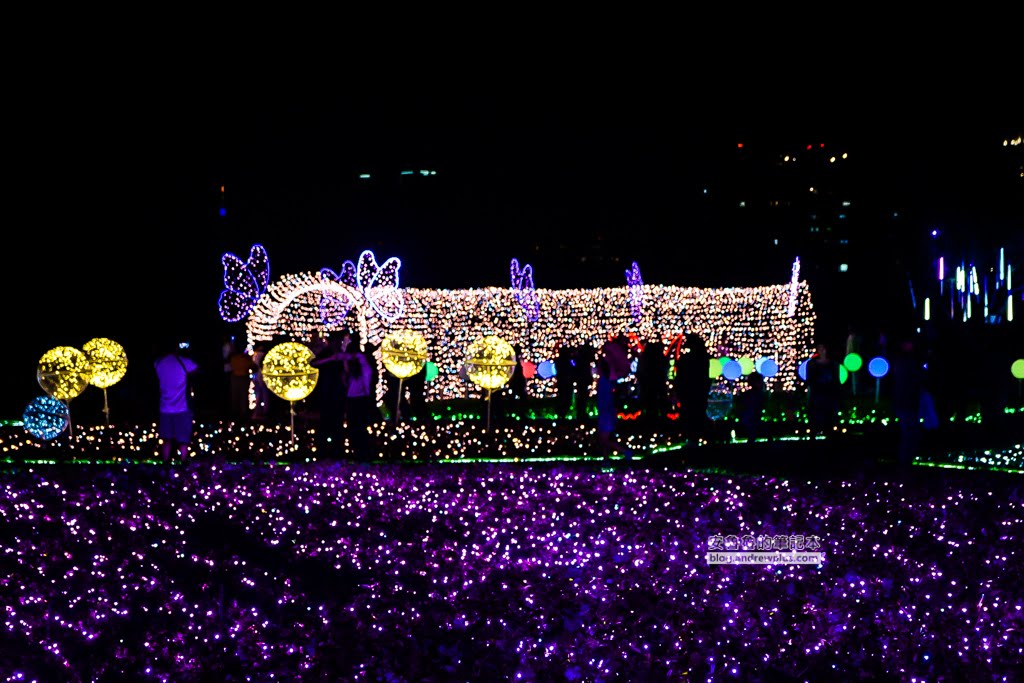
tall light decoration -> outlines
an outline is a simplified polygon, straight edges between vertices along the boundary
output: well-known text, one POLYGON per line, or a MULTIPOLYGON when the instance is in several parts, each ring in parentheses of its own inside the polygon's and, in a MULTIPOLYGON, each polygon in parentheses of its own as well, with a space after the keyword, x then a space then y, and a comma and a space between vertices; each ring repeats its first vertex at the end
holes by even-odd
POLYGON ((799 288, 800 264, 800 259, 796 256, 792 268, 789 295, 788 317, 794 317, 796 313, 799 288))
MULTIPOLYGON (((89 383, 89 363, 85 354, 76 348, 67 346, 60 346, 49 350, 40 359, 37 366, 37 380, 44 391, 51 397, 66 403, 80 395, 89 383)), ((74 434, 69 417, 69 434, 74 434)))
POLYGON ((413 376, 423 369, 428 357, 428 348, 427 341, 420 332, 413 330, 396 330, 386 334, 381 345, 381 353, 382 361, 386 369, 399 379, 398 391, 396 401, 395 422, 400 421, 400 411, 402 392, 402 384, 405 379, 413 376))
POLYGON ((494 389, 501 389, 512 377, 516 363, 515 352, 511 345, 500 337, 493 335, 485 335, 474 340, 466 350, 465 363, 469 379, 478 386, 487 390, 487 430, 490 426, 490 414, 491 394, 494 389))
POLYGON ((521 268, 517 258, 512 258, 510 266, 511 284, 517 300, 520 304, 528 321, 538 322, 540 314, 540 303, 535 289, 532 266, 527 264, 521 268))
POLYGON ((83 349, 89 364, 89 384, 102 389, 104 396, 104 406, 103 410, 107 425, 110 425, 107 389, 121 380, 126 373, 128 362, 124 348, 118 342, 105 338, 94 338, 84 344, 83 349))
POLYGON ((643 282, 640 270, 638 264, 634 260, 630 269, 625 271, 626 278, 629 295, 631 313, 634 323, 638 323, 642 317, 643 297, 643 282))
POLYGON ((290 403, 291 427, 291 444, 295 443, 294 423, 295 411, 294 405, 296 401, 304 399, 312 392, 318 381, 319 370, 311 366, 310 362, 314 357, 312 350, 298 342, 283 342, 273 347, 266 355, 263 362, 262 373, 264 383, 271 392, 290 403))

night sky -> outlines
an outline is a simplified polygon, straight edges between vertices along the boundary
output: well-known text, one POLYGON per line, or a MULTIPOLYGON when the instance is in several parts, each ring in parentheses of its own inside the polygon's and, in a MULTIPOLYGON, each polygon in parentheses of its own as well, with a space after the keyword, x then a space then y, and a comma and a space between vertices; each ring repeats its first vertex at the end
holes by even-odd
MULTIPOLYGON (((188 338, 212 353, 228 327, 216 312, 225 250, 244 257, 255 241, 268 247, 272 275, 339 266, 365 248, 402 259, 401 285, 416 287, 507 286, 509 258, 535 263, 537 287, 616 286, 624 279, 620 267, 574 270, 526 247, 537 242, 589 244, 599 232, 626 261, 639 260, 647 283, 715 285, 750 274, 730 271, 729 258, 708 259, 710 233, 724 240, 720 226, 700 227, 699 192, 737 142, 767 147, 825 138, 862 153, 875 196, 916 211, 921 219, 969 233, 981 218, 991 230, 1009 234, 1020 225, 1020 183, 1015 197, 993 196, 982 148, 1021 128, 1020 109, 924 124, 909 113, 827 123, 803 108, 797 116, 759 119, 750 107, 700 108, 669 96, 638 98, 503 95, 474 97, 330 96, 265 89, 190 92, 188 84, 142 90, 93 84, 18 103, 9 163, 17 172, 9 188, 8 223, 1 267, 8 303, 6 391, 2 392, 0 418, 16 417, 40 391, 34 379, 35 362, 52 345, 79 346, 96 335, 118 339, 129 349, 129 373, 149 373, 152 342, 164 334, 188 338), (443 192, 431 193, 424 182, 398 202, 388 185, 403 169, 436 169, 443 192), (376 191, 355 178, 361 171, 373 174, 376 191), (225 185, 227 217, 219 218, 220 186, 225 185)), ((788 279, 787 269, 770 282, 788 279)))

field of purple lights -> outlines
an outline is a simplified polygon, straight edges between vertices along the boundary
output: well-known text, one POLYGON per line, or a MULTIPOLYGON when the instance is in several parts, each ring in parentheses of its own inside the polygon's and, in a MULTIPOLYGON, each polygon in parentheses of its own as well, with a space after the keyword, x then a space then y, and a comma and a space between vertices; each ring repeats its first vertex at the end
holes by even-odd
POLYGON ((362 465, 354 464, 206 464, 169 468, 150 466, 9 466, 0 478, 0 602, 0 683, 79 681, 691 681, 1013 681, 1024 655, 1024 502, 1017 477, 987 473, 940 473, 920 479, 810 481, 647 468, 640 464, 605 467, 581 464, 362 465), (716 534, 819 536, 826 557, 822 565, 730 566, 707 564, 708 538, 716 534))

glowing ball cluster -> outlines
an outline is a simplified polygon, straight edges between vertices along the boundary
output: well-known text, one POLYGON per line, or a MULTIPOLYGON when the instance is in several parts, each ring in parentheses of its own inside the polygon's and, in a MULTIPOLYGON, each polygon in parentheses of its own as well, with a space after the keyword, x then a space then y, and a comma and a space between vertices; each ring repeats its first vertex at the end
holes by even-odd
POLYGON ((268 389, 278 397, 292 402, 304 399, 312 392, 317 383, 319 370, 311 366, 310 362, 314 357, 313 352, 305 345, 295 342, 284 342, 273 347, 265 356, 262 369, 263 380, 268 389))
POLYGON ((49 396, 62 401, 68 401, 80 395, 89 383, 89 360, 83 352, 74 347, 60 346, 47 351, 40 359, 37 368, 37 379, 41 387, 49 396))
POLYGON ((488 335, 477 338, 467 348, 465 363, 469 379, 478 386, 490 390, 501 388, 511 379, 516 365, 516 359, 514 350, 508 342, 498 336, 488 335))
POLYGON ((89 364, 89 383, 94 386, 103 389, 109 388, 121 380, 126 373, 128 363, 125 351, 119 343, 106 338, 94 338, 84 344, 83 349, 89 364))
POLYGON ((25 430, 34 437, 46 440, 50 440, 61 434, 68 426, 70 422, 69 410, 66 404, 59 400, 48 396, 43 396, 35 399, 29 404, 23 415, 23 425, 25 430))
POLYGON ((427 341, 420 332, 413 330, 396 330, 386 334, 381 345, 382 362, 387 370, 397 377, 403 379, 413 376, 423 368, 427 360, 427 341))

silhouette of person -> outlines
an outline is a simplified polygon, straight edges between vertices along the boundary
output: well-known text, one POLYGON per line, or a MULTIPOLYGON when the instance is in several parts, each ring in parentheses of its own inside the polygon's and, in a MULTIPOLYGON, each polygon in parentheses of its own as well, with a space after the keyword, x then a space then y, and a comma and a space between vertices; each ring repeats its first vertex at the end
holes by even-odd
POLYGON ((668 371, 669 367, 668 358, 665 354, 665 345, 659 341, 651 341, 644 346, 637 364, 637 379, 638 395, 642 418, 648 426, 654 426, 662 421, 667 403, 668 377, 668 371))
POLYGON ((605 343, 602 347, 596 364, 597 380, 597 406, 598 410, 597 429, 597 445, 599 457, 608 458, 612 451, 626 454, 627 459, 631 456, 631 452, 623 446, 615 442, 613 438, 616 430, 618 408, 616 398, 616 385, 619 379, 626 377, 630 371, 627 350, 624 340, 620 337, 605 343))
POLYGON ((263 344, 257 344, 254 348, 253 359, 255 366, 255 370, 253 374, 253 384, 255 399, 255 408, 252 415, 253 420, 264 420, 268 415, 270 403, 270 392, 263 378, 262 371, 262 367, 267 349, 263 344))
POLYGON ((749 439, 754 439, 761 435, 762 427, 761 419, 766 400, 763 376, 757 372, 753 372, 748 377, 750 388, 738 396, 739 419, 744 435, 749 439))
POLYGON ((709 394, 712 382, 709 374, 710 356, 704 339, 695 333, 688 333, 685 338, 685 352, 678 358, 676 368, 675 391, 680 404, 680 416, 684 433, 688 439, 697 440, 706 434, 708 420, 707 413, 709 394))
POLYGON ((906 467, 912 464, 921 438, 921 426, 920 422, 922 395, 924 388, 924 377, 922 361, 911 338, 902 339, 891 365, 892 385, 892 402, 893 412, 898 420, 900 435, 898 454, 898 462, 901 467, 906 467))
POLYGON ((346 352, 342 354, 346 361, 348 380, 346 415, 346 428, 354 459, 365 462, 369 461, 371 456, 370 449, 371 445, 369 427, 380 419, 380 413, 376 405, 376 399, 373 381, 373 372, 367 353, 360 350, 358 337, 354 335, 346 352))
POLYGON ((839 364, 828 356, 828 346, 820 342, 816 348, 816 353, 807 364, 808 408, 809 427, 816 435, 832 429, 837 423, 839 407, 840 385, 839 364))
POLYGON ((176 342, 167 344, 154 364, 159 386, 159 415, 158 434, 161 440, 161 454, 164 464, 169 464, 172 450, 177 447, 182 463, 186 462, 194 428, 194 415, 189 396, 189 377, 198 371, 198 365, 190 358, 181 354, 176 342))
POLYGON ((557 416, 568 419, 570 414, 577 375, 574 369, 576 364, 576 348, 559 341, 559 345, 555 359, 556 405, 557 416))
POLYGON ((233 419, 240 422, 248 421, 250 415, 249 404, 249 391, 251 378, 250 374, 256 369, 256 364, 252 357, 241 347, 234 343, 228 359, 230 367, 230 406, 229 415, 233 419))
POLYGON ((341 455, 343 438, 348 385, 347 363, 342 353, 351 339, 347 333, 335 332, 328 337, 327 343, 309 364, 319 369, 319 373, 317 390, 320 394, 318 425, 316 431, 316 448, 329 458, 336 458, 341 455))

